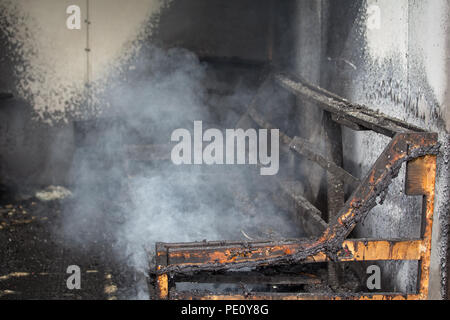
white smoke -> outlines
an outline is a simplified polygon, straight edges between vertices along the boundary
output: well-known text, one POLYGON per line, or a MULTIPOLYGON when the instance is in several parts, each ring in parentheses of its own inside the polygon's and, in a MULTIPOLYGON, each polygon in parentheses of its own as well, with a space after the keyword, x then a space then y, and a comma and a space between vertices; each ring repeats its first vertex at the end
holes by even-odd
MULTIPOLYGON (((142 58, 134 60, 127 81, 114 82, 106 92, 105 98, 111 107, 106 115, 120 120, 121 125, 110 125, 94 147, 78 149, 73 165, 74 195, 77 200, 72 206, 68 207, 64 226, 66 235, 84 244, 111 237, 118 256, 140 272, 147 273, 149 268, 148 252, 153 253, 155 242, 184 242, 208 240, 242 240, 268 238, 285 238, 297 236, 299 232, 272 202, 269 191, 273 186, 273 179, 269 177, 259 177, 259 169, 255 166, 224 166, 219 167, 191 166, 175 166, 170 161, 147 163, 140 166, 138 170, 126 171, 135 164, 126 162, 119 150, 126 144, 170 144, 171 132, 177 128, 191 128, 194 120, 202 120, 204 124, 233 126, 240 115, 231 116, 234 112, 232 108, 224 109, 208 105, 208 80, 206 66, 192 53, 183 49, 166 50, 153 46, 148 46, 142 58), (225 121, 219 124, 217 114, 222 114, 225 121)), ((244 86, 234 87, 227 101, 247 101, 253 92, 244 86)), ((221 101, 213 100, 219 106, 221 101)))

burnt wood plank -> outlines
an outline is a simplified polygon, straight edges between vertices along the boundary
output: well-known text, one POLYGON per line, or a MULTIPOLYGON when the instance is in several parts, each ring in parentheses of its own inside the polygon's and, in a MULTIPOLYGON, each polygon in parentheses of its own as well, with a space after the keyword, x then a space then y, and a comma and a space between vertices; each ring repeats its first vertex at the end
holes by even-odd
POLYGON ((424 130, 415 126, 372 110, 365 106, 351 103, 317 86, 310 84, 305 81, 300 79, 296 76, 279 73, 274 76, 277 83, 299 97, 315 103, 320 107, 338 116, 342 119, 355 123, 363 127, 384 135, 391 137, 398 133, 417 132, 424 132, 424 130))

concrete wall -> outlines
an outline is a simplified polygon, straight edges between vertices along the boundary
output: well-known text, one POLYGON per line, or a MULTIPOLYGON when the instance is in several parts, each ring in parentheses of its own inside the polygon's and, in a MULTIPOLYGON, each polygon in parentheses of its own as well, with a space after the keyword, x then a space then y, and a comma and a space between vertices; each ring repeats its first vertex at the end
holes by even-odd
POLYGON ((157 37, 167 46, 183 47, 197 53, 200 56, 208 56, 237 57, 260 61, 265 61, 268 57, 268 31, 270 27, 269 0, 259 0, 257 7, 253 0, 230 1, 216 0, 196 0, 192 1, 173 1, 168 9, 163 11, 159 19, 159 25, 157 37))
POLYGON ((6 49, 12 62, 21 62, 14 65, 13 74, 3 74, 2 78, 15 77, 14 91, 32 105, 36 117, 47 122, 62 121, 67 120, 68 114, 75 115, 82 110, 75 104, 83 97, 86 82, 99 86, 110 70, 124 59, 134 48, 131 42, 136 39, 144 24, 152 15, 156 15, 164 4, 158 0, 134 0, 125 2, 117 0, 110 1, 106 0, 42 0, 38 1, 22 0, 17 1, 1 0, 0 5, 7 44, 6 49), (69 16, 65 9, 70 5, 78 5, 81 10, 82 26, 80 30, 69 30, 66 26, 66 20, 69 16), (85 24, 85 19, 89 19, 90 25, 85 24))
MULTIPOLYGON (((371 0, 360 2, 358 6, 352 1, 339 0, 330 2, 330 26, 328 34, 328 48, 324 63, 330 78, 326 85, 331 90, 354 102, 364 104, 374 109, 417 125, 440 134, 440 140, 443 144, 439 161, 439 175, 437 185, 436 207, 433 234, 433 247, 430 286, 430 298, 440 298, 444 293, 442 285, 445 274, 444 270, 447 239, 446 225, 448 221, 449 181, 448 169, 449 141, 448 131, 450 127, 448 91, 448 60, 450 55, 448 46, 449 8, 448 0, 407 1, 371 0), (380 25, 372 20, 374 11, 379 11, 380 25), (340 24, 344 19, 348 23, 340 24)), ((384 205, 374 209, 363 225, 358 227, 355 236, 381 238, 396 238, 400 237, 415 238, 419 236, 419 227, 420 199, 404 196, 404 169, 390 190, 390 195, 384 205)), ((388 142, 388 139, 372 134, 344 130, 344 140, 345 167, 359 177, 364 175, 388 142)), ((384 272, 395 277, 395 289, 408 292, 414 289, 413 275, 416 271, 416 264, 405 263, 400 266, 389 264, 384 265, 384 272)))
MULTIPOLYGON (((2 79, 17 78, 16 84, 10 83, 8 87, 31 104, 36 116, 42 121, 51 122, 65 121, 74 116, 80 116, 87 111, 80 105, 86 92, 85 84, 89 83, 95 95, 100 94, 108 77, 117 76, 113 73, 138 50, 141 44, 139 40, 147 39, 151 37, 160 39, 166 46, 176 46, 190 49, 200 55, 236 56, 262 60, 267 58, 267 26, 260 21, 267 21, 268 10, 256 10, 250 0, 233 3, 218 1, 201 1, 187 2, 183 1, 139 0, 126 1, 114 0, 35 0, 0 0, 0 6, 7 44, 6 50, 13 62, 18 62, 9 73, 3 73, 2 79), (81 30, 70 30, 66 28, 66 8, 70 5, 80 6, 83 21, 81 30), (89 24, 84 23, 84 19, 89 19, 89 24)), ((258 8, 266 6, 268 1, 264 1, 258 8)))
POLYGON ((100 0, 42 0, 38 1, 22 0, 0 0, 0 38, 2 44, 0 48, 0 91, 9 91, 15 95, 15 99, 2 102, 0 106, 0 182, 12 184, 21 189, 27 189, 30 185, 62 184, 66 182, 66 174, 71 163, 71 155, 73 151, 73 136, 72 119, 96 116, 102 112, 101 101, 95 101, 95 97, 105 88, 105 79, 137 49, 135 41, 151 17, 157 15, 166 2, 155 0, 110 1, 100 0), (69 30, 66 26, 67 13, 66 8, 70 5, 78 5, 81 10, 81 30, 69 30), (85 98, 94 91, 92 101, 85 98), (90 22, 89 29, 84 21, 89 17, 90 22))
POLYGON ((15 100, 3 102, 0 107, 0 174, 1 180, 13 183, 22 188, 34 184, 65 183, 73 148, 73 120, 109 116, 111 101, 106 97, 113 83, 127 80, 138 67, 132 63, 139 60, 141 64, 152 58, 143 47, 150 42, 167 47, 185 47, 201 55, 229 57, 237 56, 244 59, 266 60, 268 55, 268 25, 260 22, 268 20, 267 1, 261 1, 257 8, 251 0, 237 2, 201 0, 192 1, 138 0, 127 1, 115 0, 0 0, 0 37, 2 45, 0 49, 0 91, 14 92, 15 100), (66 28, 66 8, 70 5, 77 5, 81 8, 82 30, 70 30, 66 28), (63 155, 58 156, 59 149, 63 155))

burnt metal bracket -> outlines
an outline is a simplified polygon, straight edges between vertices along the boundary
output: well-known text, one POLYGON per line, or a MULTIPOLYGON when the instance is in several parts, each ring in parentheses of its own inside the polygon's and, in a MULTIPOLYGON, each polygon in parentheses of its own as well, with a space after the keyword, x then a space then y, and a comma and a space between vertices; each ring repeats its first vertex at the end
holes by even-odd
MULTIPOLYGON (((322 221, 316 221, 323 226, 323 233, 319 237, 308 239, 298 239, 279 241, 224 241, 174 244, 160 243, 156 245, 156 273, 155 290, 158 299, 241 299, 260 300, 279 299, 300 300, 321 299, 384 300, 427 299, 429 278, 431 247, 431 238, 434 207, 436 168, 436 159, 439 149, 437 134, 428 132, 404 122, 373 111, 366 107, 351 103, 321 88, 314 86, 291 75, 278 74, 270 75, 261 88, 273 81, 302 99, 309 100, 330 113, 342 124, 356 130, 370 130, 393 138, 362 181, 355 178, 346 171, 305 147, 306 143, 280 132, 280 141, 302 155, 320 165, 348 183, 356 185, 356 189, 334 219, 327 225, 322 221), (169 277, 176 274, 189 274, 201 272, 221 271, 279 265, 287 263, 314 263, 332 261, 340 262, 357 261, 385 261, 388 260, 411 260, 420 261, 418 294, 405 295, 392 293, 334 296, 319 294, 250 293, 239 295, 215 295, 207 293, 180 293, 170 289, 169 277), (398 176, 401 166, 407 162, 406 186, 405 190, 407 195, 423 195, 422 238, 414 240, 405 239, 395 240, 347 240, 348 235, 368 214, 379 202, 378 198, 384 196, 393 179, 398 176)), ((249 117, 260 126, 269 129, 274 127, 262 118, 255 109, 257 102, 256 96, 243 117, 249 117)), ((317 209, 307 202, 306 207, 318 217, 317 209)))

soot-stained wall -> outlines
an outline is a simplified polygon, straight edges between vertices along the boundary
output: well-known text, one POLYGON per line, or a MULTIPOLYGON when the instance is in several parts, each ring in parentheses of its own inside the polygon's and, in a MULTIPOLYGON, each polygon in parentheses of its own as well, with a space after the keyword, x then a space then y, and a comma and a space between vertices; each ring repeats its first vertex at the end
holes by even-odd
POLYGON ((102 112, 103 103, 94 99, 88 103, 86 97, 88 92, 94 92, 93 97, 103 90, 106 80, 123 61, 127 59, 136 47, 134 42, 142 31, 144 25, 153 24, 153 18, 166 3, 161 1, 110 1, 96 0, 84 1, 80 0, 68 1, 47 0, 37 1, 22 0, 18 1, 2 0, 0 4, 0 38, 2 44, 0 48, 0 91, 14 93, 15 99, 0 101, 0 151, 1 149, 0 181, 22 190, 37 185, 60 184, 66 183, 66 174, 70 166, 73 149, 73 119, 94 117, 102 112), (69 30, 66 26, 67 13, 66 8, 70 5, 79 5, 82 22, 89 18, 90 22, 89 29, 83 22, 80 30, 69 30))
MULTIPOLYGON (((448 132, 450 128, 448 84, 449 76, 449 6, 447 1, 435 0, 420 1, 408 0, 393 1, 383 0, 353 1, 329 1, 328 8, 330 16, 327 37, 327 51, 324 57, 324 66, 329 77, 322 85, 351 101, 366 105, 373 109, 417 125, 433 132, 438 132, 442 146, 438 162, 438 178, 436 188, 436 206, 434 218, 432 259, 430 285, 430 298, 441 298, 444 294, 448 212, 449 208, 449 137, 448 132)), ((373 210, 364 223, 357 228, 356 236, 374 238, 417 238, 420 234, 420 198, 404 196, 404 169, 391 187, 386 202, 373 210)), ((386 145, 389 140, 370 133, 357 133, 344 128, 343 135, 345 167, 357 176, 365 174, 386 145)), ((417 271, 416 263, 403 263, 402 265, 384 264, 383 272, 395 276, 395 289, 409 292, 415 289, 415 275, 417 271)))
MULTIPOLYGON (((268 1, 259 2, 258 7, 250 0, 236 2, 222 1, 198 1, 136 0, 130 1, 110 0, 42 0, 38 1, 22 0, 0 0, 0 37, 2 44, 0 48, 0 91, 14 93, 15 99, 0 101, 0 182, 12 185, 19 189, 26 189, 30 186, 67 183, 67 173, 71 165, 74 146, 73 121, 77 120, 111 116, 111 88, 119 82, 128 81, 128 77, 152 59, 148 51, 142 50, 143 44, 153 43, 166 48, 183 47, 200 56, 237 57, 244 59, 262 61, 267 60, 269 47, 267 18, 269 14, 268 1), (80 30, 70 30, 66 28, 66 8, 70 5, 78 5, 81 10, 82 25, 80 30)), ((119 106, 125 110, 128 106, 119 106)))

